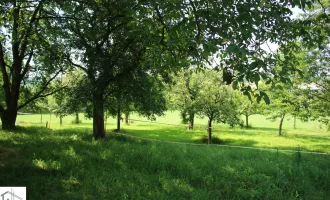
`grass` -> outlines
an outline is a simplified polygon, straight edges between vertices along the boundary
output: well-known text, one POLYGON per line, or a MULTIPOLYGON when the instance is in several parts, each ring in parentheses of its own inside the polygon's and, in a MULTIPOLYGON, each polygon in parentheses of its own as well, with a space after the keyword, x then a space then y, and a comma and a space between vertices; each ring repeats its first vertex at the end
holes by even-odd
MULTIPOLYGON (((330 132, 325 130, 319 122, 302 122, 297 119, 297 128, 293 129, 293 119, 287 118, 284 122, 284 136, 277 136, 279 122, 267 120, 265 116, 258 115, 250 117, 250 121, 253 127, 248 129, 236 127, 232 130, 228 125, 220 124, 215 124, 213 128, 213 137, 223 144, 245 146, 272 148, 287 149, 323 152, 330 153, 330 132)), ((188 130, 183 126, 173 126, 136 121, 132 121, 129 125, 122 123, 122 132, 137 136, 161 140, 178 142, 199 143, 206 142, 205 137, 207 134, 206 129, 199 128, 206 127, 207 119, 196 118, 196 126, 199 127, 194 130, 188 130)), ((84 118, 82 114, 81 117, 83 123, 79 125, 75 125, 70 122, 75 118, 72 116, 68 116, 63 119, 64 124, 61 128, 59 125, 59 119, 52 115, 51 128, 55 129, 80 128, 92 128, 92 121, 84 118)), ((180 124, 180 120, 178 112, 167 112, 166 116, 158 117, 156 122, 161 123, 176 124, 180 124)), ((21 122, 31 122, 36 123, 40 122, 40 115, 20 115, 17 120, 22 125, 28 125, 30 124, 21 122)), ((111 130, 115 129, 116 121, 110 117, 107 121, 107 129, 111 130)), ((141 120, 148 120, 137 115, 133 115, 129 118, 141 120)), ((44 122, 49 119, 49 115, 43 115, 44 122)), ((31 124, 34 126, 37 124, 31 124)))
MULTIPOLYGON (((330 161, 329 156, 319 156, 311 155, 260 151, 212 146, 201 146, 181 145, 146 141, 119 136, 109 132, 106 140, 96 141, 92 140, 90 128, 58 128, 51 130, 40 127, 23 127, 14 132, 6 132, 0 131, 0 186, 27 186, 27 193, 28 199, 282 199, 328 199, 330 192, 330 161)), ((147 129, 149 135, 153 131, 162 137, 166 135, 160 133, 162 128, 143 126, 135 123, 124 128, 129 132, 134 128, 147 129)), ((169 136, 165 139, 181 140, 188 140, 189 137, 179 136, 169 136)), ((86 127, 89 123, 80 126, 86 127)))

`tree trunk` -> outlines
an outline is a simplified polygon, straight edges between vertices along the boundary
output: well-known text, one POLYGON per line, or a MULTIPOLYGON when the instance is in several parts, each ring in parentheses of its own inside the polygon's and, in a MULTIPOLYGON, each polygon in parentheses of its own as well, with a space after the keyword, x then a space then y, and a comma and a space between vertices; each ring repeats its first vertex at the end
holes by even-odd
POLYGON ((105 138, 104 118, 104 104, 103 95, 102 93, 100 94, 94 94, 93 105, 93 135, 95 139, 105 138))
POLYGON ((42 112, 40 112, 41 116, 41 122, 42 124, 43 120, 42 112))
POLYGON ((120 125, 121 115, 121 111, 119 107, 118 106, 117 113, 117 129, 116 129, 118 133, 120 130, 120 125))
POLYGON ((294 129, 296 129, 296 116, 294 116, 294 129))
POLYGON ((211 144, 212 142, 212 119, 209 119, 208 124, 208 144, 211 144))
POLYGON ((79 113, 77 111, 75 114, 75 123, 78 124, 80 123, 79 118, 79 113))
POLYGON ((246 128, 250 127, 249 126, 249 117, 246 113, 245 118, 246 116, 246 128))
POLYGON ((125 115, 125 123, 128 124, 129 124, 129 119, 128 121, 129 117, 129 113, 126 112, 125 115))
POLYGON ((52 113, 50 111, 50 120, 48 126, 49 124, 49 129, 51 125, 51 119, 52 113))
POLYGON ((60 114, 60 126, 62 126, 63 122, 62 118, 64 117, 60 114))
POLYGON ((2 113, 1 112, 2 129, 5 130, 10 130, 15 129, 15 125, 17 116, 17 111, 13 110, 7 111, 7 110, 2 113))
POLYGON ((281 136, 282 134, 282 127, 285 116, 285 114, 282 114, 282 116, 280 122, 278 135, 281 136))
POLYGON ((194 118, 195 114, 193 111, 191 114, 190 112, 189 119, 189 129, 191 129, 191 131, 194 127, 194 118))

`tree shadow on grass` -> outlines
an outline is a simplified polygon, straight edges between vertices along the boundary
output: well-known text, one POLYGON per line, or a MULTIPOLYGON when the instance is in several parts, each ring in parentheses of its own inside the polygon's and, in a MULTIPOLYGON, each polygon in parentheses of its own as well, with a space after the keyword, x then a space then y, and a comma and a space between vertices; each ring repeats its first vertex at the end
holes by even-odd
POLYGON ((272 132, 273 133, 278 132, 278 128, 263 127, 249 127, 251 128, 246 128, 246 130, 252 130, 259 131, 272 132))

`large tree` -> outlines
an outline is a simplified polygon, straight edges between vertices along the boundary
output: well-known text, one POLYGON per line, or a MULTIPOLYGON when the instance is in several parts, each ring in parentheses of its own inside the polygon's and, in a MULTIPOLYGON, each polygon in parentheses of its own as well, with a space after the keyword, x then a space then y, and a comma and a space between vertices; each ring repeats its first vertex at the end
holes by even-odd
POLYGON ((59 89, 49 88, 51 83, 63 69, 61 64, 63 59, 61 55, 62 48, 59 41, 56 36, 56 30, 51 28, 52 23, 48 17, 48 13, 53 11, 51 9, 57 3, 43 0, 37 1, 19 1, 14 0, 10 1, 0 1, 0 61, 1 75, 0 79, 2 83, 0 107, 0 115, 3 129, 10 129, 15 128, 15 124, 18 110, 19 110, 40 97, 45 97, 54 93, 59 89))
MULTIPOLYGON (((101 138, 105 137, 104 122, 104 103, 110 89, 126 85, 120 81, 130 82, 132 80, 124 78, 139 69, 134 76, 147 78, 142 73, 147 73, 154 76, 161 76, 166 75, 170 65, 165 65, 164 62, 177 62, 182 59, 177 56, 174 58, 170 56, 165 47, 154 49, 156 45, 162 46, 163 40, 165 36, 164 30, 157 20, 153 20, 146 11, 144 6, 130 1, 100 1, 96 2, 84 1, 79 2, 70 2, 63 7, 63 16, 70 19, 64 25, 65 29, 70 33, 68 38, 71 56, 68 56, 72 64, 85 72, 91 87, 86 88, 90 95, 93 108, 93 132, 95 138, 101 138), (160 36, 163 32, 164 36, 160 36)), ((126 89, 122 88, 123 92, 126 89)), ((121 101, 118 96, 118 101, 121 101)))
MULTIPOLYGON (((157 0, 149 1, 91 1, 84 0, 80 1, 65 1, 59 15, 66 18, 64 29, 67 36, 68 36, 72 54, 77 55, 71 57, 74 65, 85 71, 92 87, 94 113, 93 111, 94 138, 105 137, 103 118, 104 91, 109 84, 121 74, 131 70, 123 64, 127 56, 134 56, 141 60, 145 63, 141 65, 151 72, 161 73, 165 74, 186 64, 192 64, 200 67, 216 55, 220 60, 216 67, 221 68, 224 73, 224 79, 229 83, 234 81, 236 86, 240 82, 246 81, 258 83, 261 78, 273 77, 271 67, 275 65, 276 57, 264 51, 260 46, 269 41, 276 43, 282 46, 286 55, 285 62, 291 63, 290 55, 292 55, 291 40, 300 35, 290 17, 292 13, 289 7, 294 6, 304 7, 311 4, 309 0, 291 1, 236 1, 232 0, 220 1, 161 1, 157 0)), ((296 69, 291 65, 287 65, 287 73, 296 69)), ((246 91, 251 92, 251 87, 246 87, 246 91)), ((260 96, 265 96, 265 93, 260 93, 260 96)))

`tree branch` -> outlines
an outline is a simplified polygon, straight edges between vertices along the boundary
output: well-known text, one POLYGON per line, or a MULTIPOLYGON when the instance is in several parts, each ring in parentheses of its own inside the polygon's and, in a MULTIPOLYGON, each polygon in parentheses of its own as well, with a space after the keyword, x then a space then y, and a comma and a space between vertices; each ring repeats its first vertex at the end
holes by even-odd
POLYGON ((200 25, 197 14, 197 11, 195 6, 193 2, 191 1, 193 0, 189 0, 189 2, 193 9, 195 20, 197 29, 197 33, 196 38, 199 39, 201 34, 201 30, 200 25))
POLYGON ((319 95, 315 94, 314 94, 318 99, 326 101, 330 103, 330 100, 319 95))
POLYGON ((72 17, 68 16, 61 16, 63 17, 57 16, 39 16, 41 17, 37 17, 36 20, 45 19, 67 19, 83 21, 87 21, 87 19, 81 18, 72 17))
POLYGON ((76 34, 77 34, 80 39, 85 46, 91 48, 91 47, 86 40, 84 36, 83 38, 82 32, 81 34, 80 28, 77 22, 75 24, 75 29, 74 27, 70 25, 70 27, 71 31, 72 31, 76 34))
POLYGON ((40 98, 41 97, 43 96, 41 94, 47 89, 49 84, 58 76, 61 71, 62 73, 62 69, 61 69, 57 72, 56 72, 54 76, 48 80, 45 84, 40 90, 40 91, 36 93, 33 97, 29 99, 24 103, 21 105, 17 107, 17 111, 25 106, 36 99, 40 98))
POLYGON ((98 47, 102 47, 107 40, 109 39, 109 35, 115 30, 120 27, 124 25, 124 23, 121 23, 117 25, 111 29, 109 23, 108 25, 108 29, 106 33, 105 32, 104 36, 98 39, 96 40, 99 41, 101 40, 101 41, 98 45, 98 47), (102 38, 102 40, 100 39, 102 38))
POLYGON ((25 53, 28 43, 28 37, 29 37, 32 30, 33 23, 37 20, 37 15, 39 11, 40 10, 42 5, 45 0, 40 0, 40 1, 33 13, 31 19, 29 23, 29 25, 24 35, 23 34, 24 38, 23 37, 21 47, 20 54, 22 60, 25 53))
POLYGON ((0 41, 0 65, 3 78, 3 86, 5 93, 6 100, 6 104, 9 105, 10 101, 11 92, 10 91, 10 84, 8 74, 6 68, 7 64, 5 62, 4 57, 4 53, 2 44, 0 41))
POLYGON ((162 37, 160 43, 165 46, 165 35, 166 25, 164 21, 163 16, 162 16, 158 7, 158 4, 155 8, 158 18, 158 21, 161 23, 162 27, 162 37))
POLYGON ((56 93, 64 89, 69 88, 66 86, 64 86, 60 88, 49 93, 42 95, 41 94, 38 96, 36 95, 28 100, 23 104, 19 106, 18 105, 17 111, 21 109, 33 101, 39 98, 44 98, 51 95, 56 93))
POLYGON ((67 59, 70 63, 71 64, 76 67, 81 69, 85 72, 87 73, 87 69, 84 67, 75 63, 71 60, 69 55, 67 55, 67 59))
POLYGON ((330 89, 323 85, 317 82, 315 82, 316 85, 322 88, 328 92, 330 93, 330 89))
POLYGON ((12 50, 13 60, 14 66, 17 61, 18 61, 19 55, 19 51, 20 41, 18 36, 19 32, 19 22, 20 10, 20 6, 17 6, 16 2, 15 0, 13 11, 13 20, 12 35, 12 39, 11 37, 12 43, 12 50))
POLYGON ((34 53, 33 50, 34 52, 33 48, 29 54, 29 56, 26 63, 25 64, 23 71, 21 75, 21 79, 23 79, 28 71, 29 71, 30 67, 30 63, 32 59, 33 53, 34 53))

